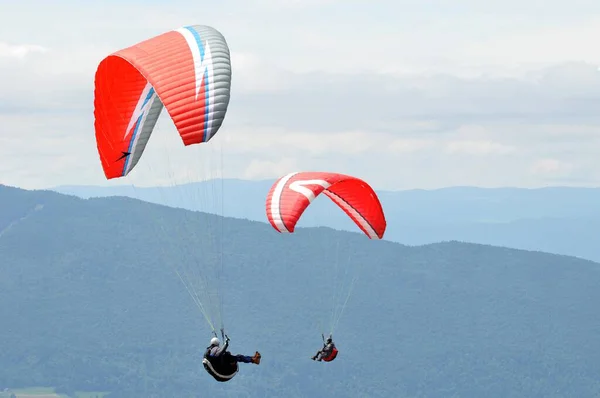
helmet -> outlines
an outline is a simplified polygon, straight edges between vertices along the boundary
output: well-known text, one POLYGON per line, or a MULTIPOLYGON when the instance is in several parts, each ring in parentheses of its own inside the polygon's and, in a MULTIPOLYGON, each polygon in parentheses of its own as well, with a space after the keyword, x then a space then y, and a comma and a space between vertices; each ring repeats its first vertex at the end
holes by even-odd
POLYGON ((328 344, 332 342, 332 339, 333 338, 329 337, 326 342, 328 343, 328 344))
POLYGON ((213 337, 210 342, 211 347, 212 346, 216 346, 220 345, 220 341, 217 337, 213 337))

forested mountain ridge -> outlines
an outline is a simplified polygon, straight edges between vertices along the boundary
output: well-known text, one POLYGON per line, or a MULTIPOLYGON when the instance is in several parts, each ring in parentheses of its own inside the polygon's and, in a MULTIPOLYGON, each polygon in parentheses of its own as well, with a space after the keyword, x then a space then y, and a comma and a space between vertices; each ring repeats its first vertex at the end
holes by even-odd
POLYGON ((569 257, 457 242, 411 247, 385 241, 372 241, 359 234, 320 228, 299 229, 295 235, 279 235, 267 224, 157 206, 126 198, 80 199, 45 191, 29 191, 0 186, 0 311, 3 320, 0 335, 0 388, 50 384, 65 390, 110 391, 113 397, 215 396, 450 397, 592 397, 600 394, 597 330, 600 325, 595 304, 599 301, 600 264, 569 257), (234 354, 261 351, 264 359, 259 366, 242 364, 240 374, 229 383, 217 384, 202 369, 199 358, 211 334, 168 264, 188 260, 191 250, 211 250, 206 240, 180 234, 182 225, 202 230, 202 225, 222 225, 225 253, 225 316, 234 354), (314 318, 324 310, 322 294, 330 286, 333 262, 360 270, 360 276, 335 336, 341 355, 331 364, 315 363, 309 359, 321 342, 314 318), (322 242, 335 242, 335 250, 322 250, 322 242), (344 261, 335 260, 341 252, 344 261))
MULTIPOLYGON (((376 191, 385 210, 389 226, 386 232, 386 239, 409 245, 418 245, 453 240, 570 255, 600 262, 600 246, 597 242, 597 237, 600 233, 600 188, 551 187, 531 189, 510 188, 450 187, 430 190, 376 191)), ((67 186, 52 188, 59 192, 83 197, 126 196, 170 206, 265 222, 264 204, 267 193, 275 180, 255 181, 227 179, 221 183, 213 180, 170 187, 143 188, 130 186, 97 187, 91 186, 67 186), (208 200, 199 200, 198 193, 214 192, 223 193, 223 214, 220 205, 208 200)), ((356 232, 356 226, 326 198, 319 197, 310 207, 310 211, 301 218, 299 226, 325 226, 356 232)))

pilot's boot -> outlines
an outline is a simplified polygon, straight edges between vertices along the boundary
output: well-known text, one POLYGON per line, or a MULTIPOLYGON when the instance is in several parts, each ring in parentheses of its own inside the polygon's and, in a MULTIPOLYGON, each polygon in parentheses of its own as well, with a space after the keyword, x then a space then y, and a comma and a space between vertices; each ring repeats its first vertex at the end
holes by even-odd
POLYGON ((252 363, 257 364, 257 365, 260 364, 261 356, 261 355, 257 350, 252 358, 252 363))

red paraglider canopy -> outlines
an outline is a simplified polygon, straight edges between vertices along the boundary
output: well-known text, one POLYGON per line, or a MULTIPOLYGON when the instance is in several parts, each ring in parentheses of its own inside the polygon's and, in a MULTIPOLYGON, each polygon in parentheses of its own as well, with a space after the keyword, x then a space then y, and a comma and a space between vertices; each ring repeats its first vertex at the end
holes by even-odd
POLYGON ((272 186, 267 197, 266 210, 269 221, 276 230, 282 233, 292 233, 299 219, 308 206, 319 194, 323 193, 327 196, 343 210, 370 239, 382 239, 386 228, 385 216, 380 202, 374 190, 365 182, 358 178, 342 174, 326 172, 295 172, 282 177, 272 186))
POLYGON ((220 32, 208 26, 194 25, 174 30, 138 43, 109 55, 99 63, 95 77, 94 103, 95 131, 98 151, 106 179, 124 177, 134 168, 142 154, 164 105, 175 125, 185 146, 207 142, 217 133, 225 117, 230 97, 231 72, 230 55, 226 41, 220 32))

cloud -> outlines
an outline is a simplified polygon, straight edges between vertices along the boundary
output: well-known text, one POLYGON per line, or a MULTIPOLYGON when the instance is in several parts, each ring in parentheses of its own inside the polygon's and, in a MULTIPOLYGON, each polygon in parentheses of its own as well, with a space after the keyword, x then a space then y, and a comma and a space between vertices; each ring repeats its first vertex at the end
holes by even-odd
POLYGON ((383 148, 387 151, 398 154, 415 153, 432 147, 435 145, 435 141, 430 139, 393 139, 388 142, 383 143, 383 148))
POLYGON ((430 148, 436 144, 433 140, 413 138, 404 139, 395 134, 363 131, 327 131, 323 130, 318 132, 289 129, 263 129, 259 131, 249 128, 236 128, 222 135, 229 154, 265 154, 281 156, 300 156, 304 158, 330 157, 341 156, 352 156, 368 154, 387 154, 414 153, 430 148))
POLYGON ((510 58, 528 66, 528 68, 579 60, 586 60, 600 65, 600 56, 591 52, 590 42, 589 38, 596 37, 600 34, 600 17, 598 13, 597 5, 593 5, 596 10, 596 14, 592 13, 582 18, 575 24, 571 18, 563 18, 561 23, 556 21, 549 26, 524 28, 517 32, 507 32, 503 35, 480 40, 463 49, 462 54, 471 57, 476 52, 482 61, 489 63, 507 63, 510 58), (572 22, 565 27, 565 21, 572 22))
POLYGON ((506 154, 516 151, 515 147, 500 144, 495 142, 487 141, 455 141, 447 144, 446 147, 446 152, 452 154, 464 154, 485 156, 495 154, 506 154))
MULTIPOLYGON (((297 169, 315 169, 337 171, 361 175, 377 186, 388 188, 434 187, 450 185, 533 185, 545 183, 551 174, 540 174, 540 166, 532 169, 531 158, 555 158, 568 163, 570 159, 588 163, 589 170, 595 170, 588 178, 600 178, 600 168, 592 161, 600 150, 600 120, 595 109, 594 90, 580 92, 564 82, 569 80, 594 82, 595 76, 588 67, 573 68, 569 64, 563 76, 560 68, 551 68, 552 82, 558 82, 564 75, 563 83, 552 86, 544 82, 548 75, 543 71, 528 79, 464 79, 446 76, 399 78, 391 76, 341 76, 322 74, 300 75, 290 73, 284 87, 274 85, 267 90, 255 91, 249 87, 232 98, 229 114, 217 138, 198 151, 183 148, 167 114, 163 112, 156 132, 130 181, 143 185, 172 182, 189 182, 191 178, 207 178, 219 176, 250 178, 274 178, 297 169), (215 161, 219 147, 224 148, 225 166, 215 161), (197 158, 213 159, 212 163, 198 165, 197 158), (147 164, 165 164, 165 169, 150 169, 147 164), (583 77, 571 78, 574 69, 583 71, 583 77), (381 170, 394 170, 393 175, 381 170), (528 174, 522 170, 537 170, 528 174)), ((83 90, 73 90, 71 100, 66 92, 52 99, 54 85, 62 75, 55 75, 57 80, 36 98, 51 101, 33 118, 13 112, 2 123, 3 128, 21 132, 15 138, 21 145, 1 144, 2 152, 27 153, 41 164, 32 172, 32 161, 12 155, 8 157, 12 170, 9 178, 15 185, 49 186, 61 183, 105 183, 95 151, 91 97, 84 99, 83 90), (66 104, 72 104, 72 113, 62 117, 52 109, 70 109, 66 104), (43 172, 53 170, 50 178, 43 172)))
POLYGON ((243 174, 243 178, 250 179, 257 179, 272 178, 275 176, 281 176, 285 175, 293 170, 298 169, 298 165, 296 160, 292 158, 287 158, 277 161, 272 161, 257 159, 253 159, 244 170, 243 174))
POLYGON ((289 77, 286 85, 279 90, 268 93, 242 93, 232 100, 231 111, 234 115, 232 123, 239 119, 246 126, 269 126, 285 128, 293 124, 295 128, 306 130, 343 130, 358 129, 371 131, 405 133, 424 131, 450 131, 466 123, 518 122, 523 123, 598 123, 600 115, 596 110, 600 107, 600 74, 596 66, 580 63, 563 65, 540 71, 528 78, 487 78, 467 79, 441 75, 402 77, 367 75, 333 75, 324 73, 298 74, 289 77))
POLYGON ((294 9, 303 9, 310 8, 308 9, 320 8, 331 5, 336 4, 340 4, 344 3, 340 0, 259 0, 255 2, 255 3, 267 8, 294 9))
POLYGON ((0 58, 13 58, 22 59, 28 55, 32 53, 45 53, 50 50, 42 46, 36 45, 23 44, 19 45, 13 45, 6 43, 0 42, 0 58))
POLYGON ((554 178, 565 177, 569 176, 573 169, 573 165, 570 163, 556 159, 539 159, 534 162, 530 168, 531 173, 539 175, 550 176, 554 178))
POLYGON ((258 55, 251 53, 239 52, 231 51, 231 60, 233 72, 232 83, 232 94, 245 93, 265 94, 293 88, 292 82, 294 82, 292 73, 265 62, 258 55))
POLYGON ((549 0, 542 5, 508 0, 501 2, 459 0, 449 3, 438 0, 408 1, 323 1, 229 0, 208 5, 175 0, 170 3, 110 0, 76 7, 64 0, 46 4, 25 0, 11 4, 11 13, 0 14, 0 74, 0 178, 7 183, 29 187, 76 183, 106 183, 97 158, 93 128, 93 77, 97 64, 105 55, 146 38, 188 23, 209 23, 223 32, 230 46, 233 65, 232 97, 227 118, 218 136, 207 145, 184 148, 165 112, 131 181, 145 184, 217 176, 252 178, 272 178, 297 169, 321 169, 355 174, 382 188, 427 188, 452 185, 509 185, 532 186, 548 183, 552 177, 590 182, 600 181, 600 166, 596 156, 600 151, 600 60, 591 38, 599 35, 600 3, 590 0, 573 0, 566 8, 563 2, 549 0), (69 24, 54 24, 56 20, 69 20, 69 24))

